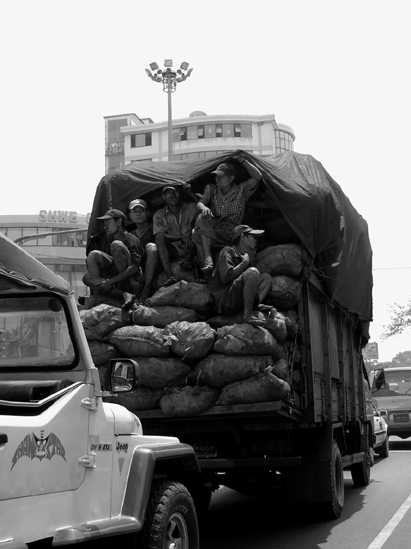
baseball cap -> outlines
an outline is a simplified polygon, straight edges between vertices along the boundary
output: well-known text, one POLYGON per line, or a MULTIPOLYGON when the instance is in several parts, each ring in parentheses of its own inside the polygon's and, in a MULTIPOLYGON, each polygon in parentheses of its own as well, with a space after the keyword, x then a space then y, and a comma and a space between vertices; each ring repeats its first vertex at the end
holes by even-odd
POLYGON ((260 236, 266 231, 262 230, 255 230, 250 227, 250 226, 242 224, 235 227, 232 232, 231 236, 231 240, 233 241, 238 237, 244 233, 251 234, 254 236, 260 236))
POLYGON ((127 221, 127 218, 125 214, 121 211, 117 209, 109 209, 104 216, 98 217, 96 218, 99 220, 115 219, 118 218, 127 221))
POLYGON ((173 190, 175 192, 179 193, 179 189, 173 186, 165 186, 162 190, 162 194, 163 194, 168 190, 173 190))
POLYGON ((227 163, 223 163, 219 165, 218 165, 216 169, 210 173, 221 175, 231 175, 235 176, 236 175, 236 171, 235 167, 231 164, 227 163))
POLYGON ((146 201, 142 199, 136 199, 132 201, 131 201, 128 208, 129 208, 130 211, 136 207, 138 206, 144 208, 144 209, 148 209, 148 205, 146 201))

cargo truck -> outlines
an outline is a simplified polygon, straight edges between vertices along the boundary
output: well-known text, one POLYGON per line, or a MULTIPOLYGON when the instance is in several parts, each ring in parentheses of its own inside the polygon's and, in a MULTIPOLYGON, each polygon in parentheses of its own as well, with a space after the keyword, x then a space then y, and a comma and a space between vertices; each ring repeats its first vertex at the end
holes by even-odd
MULTIPOLYGON (((368 381, 361 350, 368 340, 368 329, 372 316, 372 253, 366 223, 337 184, 319 162, 310 156, 291 152, 265 158, 236 150, 261 171, 262 179, 258 189, 248 202, 243 222, 257 229, 265 229, 264 237, 258 239, 260 249, 292 243, 298 245, 302 251, 301 291, 298 301, 292 307, 297 327, 289 339, 287 350, 290 390, 288 396, 280 400, 228 405, 214 405, 200 413, 174 416, 165 414, 161 408, 137 411, 145 432, 158 436, 175 436, 195 448, 200 465, 202 484, 195 496, 198 509, 206 509, 213 491, 222 485, 244 492, 259 486, 281 485, 289 502, 316 504, 320 515, 330 518, 339 517, 344 505, 344 470, 350 470, 354 485, 361 486, 369 483, 373 434, 372 408, 368 381)), ((110 208, 118 208, 126 213, 129 202, 135 198, 145 198, 152 211, 161 206, 161 188, 165 185, 190 185, 193 191, 201 195, 207 183, 213 183, 212 171, 223 161, 236 165, 238 181, 248 177, 234 158, 234 153, 225 153, 211 158, 169 162, 136 162, 105 176, 97 187, 89 229, 88 246, 91 251, 104 236, 96 218, 110 208)), ((133 374, 137 387, 138 367, 133 374)))

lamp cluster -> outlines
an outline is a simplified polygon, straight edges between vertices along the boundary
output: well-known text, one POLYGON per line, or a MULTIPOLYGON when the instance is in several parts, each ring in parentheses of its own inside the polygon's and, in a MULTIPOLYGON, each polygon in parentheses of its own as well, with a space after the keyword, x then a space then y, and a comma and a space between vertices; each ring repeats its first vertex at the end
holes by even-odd
POLYGON ((173 61, 167 58, 164 62, 164 67, 162 70, 156 62, 154 62, 149 65, 151 70, 145 69, 147 74, 153 81, 163 83, 163 92, 174 92, 178 83, 185 81, 191 74, 194 68, 189 68, 189 63, 185 62, 182 62, 179 69, 173 71, 173 61))

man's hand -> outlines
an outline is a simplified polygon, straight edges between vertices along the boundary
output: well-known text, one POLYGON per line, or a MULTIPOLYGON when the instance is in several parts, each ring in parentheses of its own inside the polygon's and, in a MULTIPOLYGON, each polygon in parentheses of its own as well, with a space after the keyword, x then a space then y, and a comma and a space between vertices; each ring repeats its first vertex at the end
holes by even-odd
POLYGON ((248 253, 243 253, 245 254, 241 255, 242 259, 242 261, 246 267, 247 266, 250 265, 250 258, 248 253))
POLYGON ((206 218, 206 219, 210 219, 210 218, 214 217, 212 213, 211 209, 205 206, 204 206, 201 211, 200 215, 206 218))
POLYGON ((100 285, 98 292, 99 295, 105 295, 112 289, 113 285, 112 281, 109 279, 108 279, 100 285))

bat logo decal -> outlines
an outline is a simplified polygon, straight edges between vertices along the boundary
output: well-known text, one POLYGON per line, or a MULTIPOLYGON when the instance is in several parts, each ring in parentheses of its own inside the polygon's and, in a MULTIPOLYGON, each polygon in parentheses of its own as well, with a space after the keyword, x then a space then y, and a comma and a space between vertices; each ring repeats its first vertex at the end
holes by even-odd
POLYGON ((60 455, 66 462, 65 454, 65 450, 59 438, 54 433, 50 433, 47 437, 44 437, 44 430, 40 430, 40 438, 36 436, 33 432, 26 435, 17 448, 12 459, 12 464, 11 471, 16 464, 18 460, 24 456, 28 457, 32 460, 37 457, 40 461, 45 458, 51 460, 54 455, 60 455))

